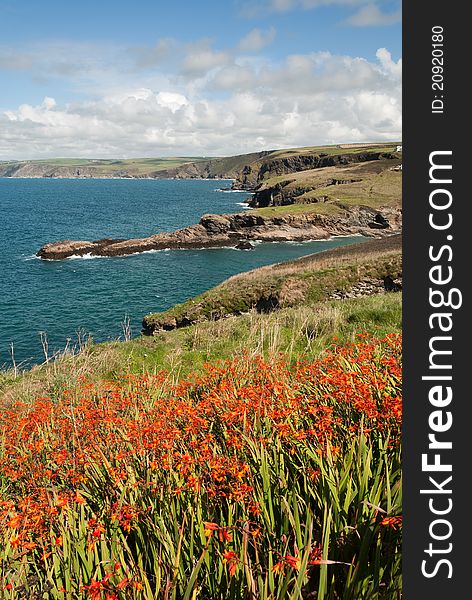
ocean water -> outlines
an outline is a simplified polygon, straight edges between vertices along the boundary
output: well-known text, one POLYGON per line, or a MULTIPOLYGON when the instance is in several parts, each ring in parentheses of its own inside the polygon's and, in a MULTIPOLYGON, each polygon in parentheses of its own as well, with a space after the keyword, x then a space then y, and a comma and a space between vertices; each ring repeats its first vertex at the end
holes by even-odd
POLYGON ((62 261, 42 261, 33 255, 46 242, 68 239, 94 240, 104 237, 141 237, 162 231, 169 231, 195 223, 203 213, 227 213, 245 210, 241 204, 250 194, 220 192, 219 188, 229 187, 230 181, 154 180, 0 179, 0 366, 11 364, 10 348, 13 343, 15 362, 27 365, 44 360, 40 334, 46 335, 50 354, 78 342, 78 337, 88 335, 98 342, 123 337, 123 324, 128 321, 133 337, 140 334, 142 317, 149 312, 164 310, 219 283, 231 275, 260 266, 291 259, 332 247, 352 243, 360 238, 342 238, 298 244, 286 243, 265 243, 248 252, 228 248, 193 250, 168 250, 111 258, 72 258, 62 261))

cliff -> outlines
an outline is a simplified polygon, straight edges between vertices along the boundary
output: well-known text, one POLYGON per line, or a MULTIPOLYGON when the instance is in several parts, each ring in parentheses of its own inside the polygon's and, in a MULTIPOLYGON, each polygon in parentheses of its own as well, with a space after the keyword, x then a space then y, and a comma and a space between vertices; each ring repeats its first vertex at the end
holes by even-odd
POLYGON ((203 157, 182 157, 119 159, 56 159, 13 161, 0 161, 0 177, 91 178, 113 177, 120 178, 210 178, 235 179, 234 188, 253 189, 272 176, 291 172, 331 166, 338 166, 378 159, 382 155, 395 155, 395 143, 385 145, 375 144, 350 147, 334 146, 312 147, 283 150, 270 150, 226 157, 209 158, 203 157))

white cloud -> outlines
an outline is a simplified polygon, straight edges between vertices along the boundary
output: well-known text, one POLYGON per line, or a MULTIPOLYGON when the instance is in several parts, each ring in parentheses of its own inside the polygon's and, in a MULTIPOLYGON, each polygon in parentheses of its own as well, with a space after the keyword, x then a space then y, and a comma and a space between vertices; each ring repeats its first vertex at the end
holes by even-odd
POLYGON ((383 13, 376 4, 368 4, 368 5, 360 8, 359 11, 346 20, 346 24, 358 27, 379 26, 386 26, 395 24, 401 21, 401 10, 389 13, 383 13))
POLYGON ((401 78, 402 72, 402 59, 400 59, 396 62, 392 60, 391 53, 385 48, 379 48, 376 53, 376 55, 380 62, 384 71, 384 72, 388 73, 395 78, 401 78))
POLYGON ((159 92, 156 97, 156 99, 159 105, 170 109, 174 113, 181 108, 188 105, 189 103, 187 99, 184 95, 176 93, 170 92, 159 92))
POLYGON ((119 80, 114 80, 110 90, 67 105, 47 96, 41 104, 24 104, 0 114, 0 159, 68 156, 103 157, 193 155, 229 155, 263 149, 331 143, 399 139, 401 135, 401 60, 395 62, 387 49, 379 48, 376 61, 324 52, 289 56, 278 64, 239 59, 227 53, 214 51, 207 42, 195 45, 194 62, 189 62, 190 54, 185 57, 188 76, 183 78, 163 77, 153 78, 144 73, 140 84, 133 73, 127 85, 118 86, 119 80))
POLYGON ((276 31, 274 27, 271 27, 267 30, 262 30, 258 28, 253 29, 245 36, 241 39, 238 45, 238 50, 241 52, 256 52, 271 44, 275 37, 276 31))
POLYGON ((254 86, 255 72, 248 66, 236 65, 232 65, 219 70, 214 76, 210 84, 210 87, 222 90, 232 90, 249 89, 254 86))

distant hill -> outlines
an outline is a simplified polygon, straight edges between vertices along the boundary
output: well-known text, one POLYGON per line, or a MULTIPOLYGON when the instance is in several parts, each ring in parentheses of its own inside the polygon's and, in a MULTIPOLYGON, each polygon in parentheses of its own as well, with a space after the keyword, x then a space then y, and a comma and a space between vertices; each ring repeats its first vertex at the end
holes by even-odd
POLYGON ((177 157, 155 158, 113 159, 55 159, 12 161, 0 161, 0 177, 91 178, 113 177, 120 178, 224 178, 235 179, 235 187, 254 187, 272 175, 312 168, 318 166, 328 166, 350 162, 357 162, 360 156, 382 152, 390 153, 395 152, 398 142, 385 144, 373 144, 318 146, 264 151, 225 157, 177 157))
POLYGON ((208 160, 208 157, 173 157, 167 158, 105 159, 56 159, 13 161, 0 161, 0 177, 25 178, 128 178, 141 178, 158 177, 160 172, 179 167, 187 163, 196 163, 208 160))

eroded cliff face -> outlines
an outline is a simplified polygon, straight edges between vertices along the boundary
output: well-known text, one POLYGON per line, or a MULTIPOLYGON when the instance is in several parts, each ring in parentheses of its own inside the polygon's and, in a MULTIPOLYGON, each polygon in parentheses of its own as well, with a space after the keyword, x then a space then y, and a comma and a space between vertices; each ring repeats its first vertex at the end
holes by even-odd
POLYGON ((303 241, 329 238, 330 236, 359 234, 374 237, 380 237, 398 232, 401 228, 401 211, 397 209, 386 209, 380 212, 368 207, 353 207, 348 210, 342 210, 334 215, 307 214, 295 215, 282 215, 270 217, 248 212, 225 215, 204 215, 199 223, 173 232, 156 234, 150 237, 125 240, 104 239, 95 241, 79 241, 67 240, 47 244, 38 251, 37 256, 44 259, 58 260, 74 256, 119 256, 148 251, 172 248, 197 248, 231 246, 245 247, 244 242, 267 241, 303 241))
POLYGON ((156 177, 187 178, 227 178, 234 179, 233 188, 253 191, 265 181, 271 177, 319 168, 340 166, 384 159, 394 159, 395 155, 388 152, 376 152, 345 153, 341 151, 337 154, 313 153, 300 153, 280 158, 272 157, 273 152, 264 152, 219 159, 210 160, 206 162, 192 163, 173 169, 156 173, 156 177))

